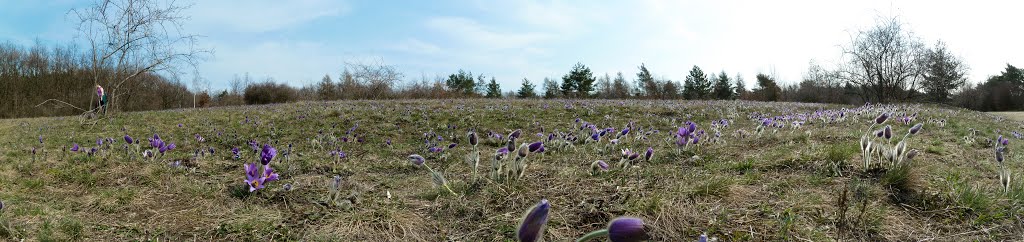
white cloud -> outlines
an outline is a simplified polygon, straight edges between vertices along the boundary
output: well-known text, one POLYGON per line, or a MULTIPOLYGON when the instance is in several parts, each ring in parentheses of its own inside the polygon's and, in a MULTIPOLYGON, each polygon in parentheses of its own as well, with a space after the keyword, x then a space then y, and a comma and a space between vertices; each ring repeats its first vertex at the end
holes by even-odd
POLYGON ((226 31, 248 33, 258 33, 278 30, 300 25, 319 18, 347 14, 351 9, 344 1, 323 0, 274 1, 270 0, 254 0, 252 1, 198 1, 190 10, 194 27, 219 32, 226 31))
POLYGON ((436 45, 429 43, 423 41, 416 38, 409 38, 396 44, 392 48, 395 50, 408 53, 424 55, 438 54, 442 53, 442 49, 436 45))
POLYGON ((483 25, 476 21, 465 17, 435 17, 425 21, 425 25, 432 30, 445 34, 452 40, 457 43, 470 48, 476 48, 494 50, 531 47, 536 44, 551 38, 551 34, 537 32, 515 33, 508 31, 504 31, 496 30, 492 27, 483 25))
POLYGON ((285 42, 268 41, 242 45, 237 45, 229 43, 218 43, 217 56, 202 66, 200 70, 212 83, 215 89, 226 87, 233 75, 240 75, 248 73, 259 81, 268 76, 279 82, 287 82, 295 86, 299 86, 317 81, 325 74, 329 74, 333 77, 340 73, 344 61, 355 56, 336 50, 322 42, 285 42))

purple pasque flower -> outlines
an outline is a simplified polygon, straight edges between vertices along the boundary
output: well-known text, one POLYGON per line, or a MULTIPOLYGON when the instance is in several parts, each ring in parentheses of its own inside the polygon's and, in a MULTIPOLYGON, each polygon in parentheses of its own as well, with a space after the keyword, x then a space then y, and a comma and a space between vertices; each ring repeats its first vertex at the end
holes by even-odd
POLYGON ((132 144, 134 140, 132 137, 126 134, 124 137, 125 142, 129 144, 132 144))
POLYGON ((654 153, 653 147, 649 147, 646 151, 644 155, 644 159, 649 162, 653 157, 654 153))
POLYGON ((650 237, 647 233, 647 229, 642 219, 633 217, 620 217, 613 220, 608 227, 608 238, 613 242, 632 242, 648 240, 650 237))
POLYGON ((149 140, 151 147, 156 148, 157 148, 161 147, 165 145, 164 141, 160 138, 158 134, 153 134, 155 135, 151 138, 149 140))
POLYGON ((540 241, 543 236, 547 221, 550 209, 550 204, 547 199, 542 199, 539 203, 533 206, 524 216, 517 230, 517 240, 524 242, 533 242, 540 241))
POLYGON ((73 143, 73 145, 70 150, 70 151, 74 152, 78 152, 80 149, 79 145, 77 143, 73 143))
POLYGON ((233 147, 231 150, 231 151, 233 154, 234 159, 239 159, 240 157, 240 151, 238 147, 233 147))
POLYGON ((268 165, 262 166, 264 172, 260 173, 259 170, 259 166, 255 163, 245 163, 244 168, 246 173, 246 177, 245 181, 249 186, 249 191, 252 192, 264 188, 266 183, 269 182, 279 180, 279 175, 273 172, 273 168, 268 165))
POLYGON ((100 138, 99 140, 98 138, 96 142, 97 146, 102 146, 104 142, 104 139, 100 138))
POLYGON ((529 151, 529 145, 525 143, 521 144, 517 150, 518 150, 518 155, 520 158, 524 158, 528 156, 530 152, 529 151))
POLYGON ((609 169, 609 165, 606 162, 602 160, 599 160, 594 163, 601 171, 606 171, 609 169))
POLYGON ((510 153, 508 147, 500 147, 502 148, 497 149, 495 154, 495 158, 496 160, 500 160, 510 153))
POLYGON ((248 143, 251 149, 255 152, 259 152, 260 150, 259 143, 254 140, 250 140, 248 143))
POLYGON ((252 192, 256 190, 264 188, 264 181, 263 177, 259 175, 258 169, 259 169, 256 163, 245 163, 244 167, 246 175, 245 183, 249 185, 249 192, 252 192))
POLYGON ((638 153, 636 153, 631 150, 627 148, 621 151, 623 160, 624 159, 634 160, 637 156, 638 158, 638 153))
POLYGON ((516 129, 516 130, 509 134, 508 136, 509 138, 514 140, 519 138, 522 132, 521 129, 516 129))
POLYGON ((439 153, 443 151, 444 149, 440 147, 433 146, 429 148, 428 147, 428 152, 433 153, 439 153))
POLYGON ((875 124, 882 124, 888 119, 890 114, 888 113, 882 113, 882 114, 875 118, 875 124))
POLYGON ((891 126, 887 125, 886 125, 883 131, 883 135, 887 140, 891 139, 893 135, 891 126))
POLYGON ((425 161, 424 157, 421 156, 417 154, 413 154, 409 156, 408 157, 408 158, 412 164, 418 166, 423 165, 425 161))
POLYGON ((539 142, 535 142, 528 145, 528 151, 532 153, 536 153, 545 151, 543 142, 537 141, 539 142))
POLYGON ((385 143, 387 146, 392 146, 392 143, 390 138, 386 140, 385 143))
POLYGON ((264 179, 264 182, 268 182, 275 181, 279 180, 279 174, 275 173, 274 172, 273 168, 269 165, 264 165, 263 168, 262 178, 264 179))
POLYGON ((456 143, 453 143, 449 144, 447 149, 452 149, 456 147, 457 147, 458 144, 456 143))
POLYGON ((277 154, 277 150, 273 147, 268 144, 264 144, 263 148, 262 148, 260 156, 260 160, 263 165, 268 165, 271 161, 277 154))
POLYGON ((474 147, 478 145, 478 138, 476 133, 474 132, 469 132, 468 137, 468 138, 470 145, 474 146, 474 147))
POLYGON ((920 123, 916 124, 909 129, 909 133, 912 134, 917 134, 923 127, 923 123, 920 123))

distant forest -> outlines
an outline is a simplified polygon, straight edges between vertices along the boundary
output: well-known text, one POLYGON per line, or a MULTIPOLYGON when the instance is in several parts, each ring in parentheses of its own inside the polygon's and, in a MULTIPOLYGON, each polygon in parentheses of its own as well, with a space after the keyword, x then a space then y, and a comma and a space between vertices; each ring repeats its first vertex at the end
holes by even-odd
POLYGON ((800 80, 779 81, 770 73, 755 74, 751 88, 740 74, 730 75, 726 70, 706 72, 698 66, 663 71, 688 72, 684 80, 659 79, 641 62, 635 73, 595 74, 584 63, 576 63, 564 76, 534 80, 522 79, 522 85, 505 94, 495 78, 460 69, 449 75, 409 79, 395 67, 384 63, 345 63, 336 77, 325 74, 319 83, 300 87, 289 86, 272 78, 254 79, 245 73, 232 78, 229 89, 215 91, 190 89, 177 78, 146 68, 156 66, 125 62, 115 65, 96 65, 91 51, 83 51, 75 45, 47 46, 37 43, 29 48, 7 42, 0 45, 0 92, 6 99, 0 103, 0 118, 78 115, 99 105, 94 86, 119 86, 115 111, 136 111, 180 108, 279 103, 309 100, 339 100, 461 98, 671 99, 700 100, 746 100, 862 104, 866 102, 921 102, 946 104, 982 111, 1024 110, 1024 70, 1009 64, 999 73, 993 73, 983 82, 973 85, 966 81, 967 63, 947 49, 941 40, 927 46, 895 19, 878 22, 874 27, 856 32, 851 42, 841 47, 844 55, 839 66, 827 68, 811 62, 800 80), (116 81, 101 77, 125 77, 116 81))

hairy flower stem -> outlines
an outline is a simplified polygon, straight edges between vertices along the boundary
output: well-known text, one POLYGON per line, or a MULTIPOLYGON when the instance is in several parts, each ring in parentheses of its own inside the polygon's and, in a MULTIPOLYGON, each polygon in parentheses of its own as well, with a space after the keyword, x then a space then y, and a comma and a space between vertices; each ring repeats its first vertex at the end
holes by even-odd
MULTIPOLYGON (((446 181, 445 183, 442 183, 441 185, 454 196, 458 196, 457 195, 448 185, 446 181)), ((432 174, 435 173, 436 173, 430 166, 425 163, 423 164, 432 174)))
POLYGON ((594 231, 587 234, 575 240, 577 242, 583 242, 603 237, 605 237, 609 234, 607 229, 602 229, 600 230, 594 231))

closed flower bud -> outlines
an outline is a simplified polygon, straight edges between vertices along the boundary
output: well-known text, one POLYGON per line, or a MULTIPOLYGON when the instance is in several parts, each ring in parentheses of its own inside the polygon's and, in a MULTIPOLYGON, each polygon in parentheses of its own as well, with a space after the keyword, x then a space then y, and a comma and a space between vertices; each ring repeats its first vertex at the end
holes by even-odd
POLYGON ((413 155, 408 156, 408 158, 412 164, 419 166, 424 164, 425 160, 423 157, 417 154, 413 154, 413 155))
POLYGON ((543 236, 545 227, 548 220, 548 216, 550 209, 550 204, 546 199, 542 199, 539 203, 533 206, 524 216, 519 227, 518 227, 516 235, 518 240, 524 242, 531 242, 540 241, 543 236))
POLYGON ((922 129, 923 125, 923 123, 919 123, 913 126, 913 127, 909 129, 909 133, 912 134, 916 134, 922 129))
POLYGON ((918 150, 917 149, 913 149, 909 151, 908 151, 906 155, 906 157, 908 160, 912 160, 918 154, 918 150))
POLYGON ((889 114, 887 113, 883 113, 875 119, 875 124, 881 124, 885 122, 889 117, 889 114))
POLYGON ((650 237, 647 233, 647 229, 642 219, 631 217, 619 217, 611 222, 608 227, 608 237, 613 242, 632 242, 648 240, 650 237))
POLYGON ((469 135, 469 141, 470 145, 475 146, 479 145, 478 144, 478 138, 476 133, 474 132, 470 132, 469 135))

